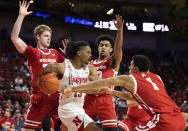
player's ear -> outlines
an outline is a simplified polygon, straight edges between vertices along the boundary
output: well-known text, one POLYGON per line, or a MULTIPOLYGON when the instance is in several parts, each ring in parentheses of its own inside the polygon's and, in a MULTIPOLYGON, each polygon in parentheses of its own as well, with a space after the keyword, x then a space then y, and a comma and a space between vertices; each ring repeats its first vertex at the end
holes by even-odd
POLYGON ((79 56, 81 56, 81 51, 78 51, 77 54, 79 56))
POLYGON ((40 35, 38 33, 36 36, 37 42, 40 38, 40 35))
POLYGON ((139 72, 139 69, 136 65, 135 68, 136 72, 139 72))
POLYGON ((110 54, 113 50, 113 49, 112 47, 110 50, 110 54))

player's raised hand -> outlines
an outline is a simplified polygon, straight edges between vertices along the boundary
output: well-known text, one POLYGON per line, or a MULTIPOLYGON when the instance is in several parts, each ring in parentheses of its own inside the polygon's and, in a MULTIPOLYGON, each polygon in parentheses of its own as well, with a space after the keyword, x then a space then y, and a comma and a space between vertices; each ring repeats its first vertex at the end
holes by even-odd
POLYGON ((23 0, 22 3, 20 0, 19 3, 19 8, 20 6, 19 13, 21 15, 26 16, 34 12, 30 11, 28 11, 28 9, 30 4, 31 3, 23 0))
POLYGON ((118 13, 118 15, 115 15, 115 19, 113 20, 114 24, 117 29, 117 30, 122 31, 123 31, 124 20, 122 19, 122 15, 121 17, 118 13))
POLYGON ((64 55, 66 55, 66 48, 69 43, 70 43, 69 39, 66 39, 62 40, 62 42, 63 49, 61 48, 59 48, 64 55))

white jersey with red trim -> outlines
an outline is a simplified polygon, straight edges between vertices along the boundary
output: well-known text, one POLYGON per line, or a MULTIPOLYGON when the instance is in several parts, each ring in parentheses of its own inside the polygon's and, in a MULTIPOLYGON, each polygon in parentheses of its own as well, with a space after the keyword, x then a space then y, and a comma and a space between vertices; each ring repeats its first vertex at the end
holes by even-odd
MULTIPOLYGON (((96 59, 90 62, 90 64, 96 67, 98 76, 102 79, 104 79, 112 77, 116 77, 118 72, 117 72, 111 67, 110 62, 110 57, 107 58, 102 61, 98 61, 100 60, 96 59)), ((108 88, 113 88, 113 86, 112 86, 108 88)))
MULTIPOLYGON (((88 80, 89 74, 89 70, 88 65, 84 65, 84 67, 78 70, 79 69, 75 69, 70 61, 71 60, 66 59, 65 62, 65 70, 64 75, 61 81, 62 86, 63 85, 67 85, 74 86, 79 85, 83 83, 86 83, 88 80)), ((62 94, 60 95, 59 108, 64 108, 69 107, 67 108, 75 109, 72 107, 77 107, 82 108, 84 103, 84 99, 86 94, 84 93, 74 92, 69 98, 65 99, 62 100, 62 94)))

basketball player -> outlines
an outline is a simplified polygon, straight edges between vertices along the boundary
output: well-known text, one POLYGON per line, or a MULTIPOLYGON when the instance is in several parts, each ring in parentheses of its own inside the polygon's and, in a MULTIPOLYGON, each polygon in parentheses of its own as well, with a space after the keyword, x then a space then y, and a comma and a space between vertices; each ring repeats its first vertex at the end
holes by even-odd
POLYGON ((109 88, 102 88, 101 90, 107 94, 112 94, 118 97, 127 101, 128 110, 124 119, 120 122, 118 122, 118 125, 119 131, 131 131, 137 126, 142 123, 147 121, 150 120, 150 116, 135 100, 132 100, 132 98, 133 98, 129 92, 124 92, 113 90, 109 88))
MULTIPOLYGON (((99 57, 96 59, 90 62, 90 64, 95 66, 97 69, 98 76, 102 79, 104 79, 110 77, 114 77, 117 75, 122 57, 122 53, 123 33, 123 27, 124 21, 122 18, 122 16, 116 15, 116 23, 114 20, 114 24, 117 29, 117 36, 115 46, 114 48, 114 41, 112 37, 108 35, 102 35, 97 38, 96 43, 98 47, 99 57), (110 54, 113 52, 112 57, 110 54)), ((114 101, 112 95, 110 94, 98 93, 100 94, 90 94, 86 95, 84 106, 84 108, 87 114, 94 120, 98 117, 100 120, 105 131, 116 131, 117 129, 117 122, 115 110, 114 105, 114 101)), ((110 87, 108 88, 112 88, 114 87, 110 87)))
MULTIPOLYGON (((91 49, 88 43, 84 42, 77 42, 75 43, 69 43, 66 49, 66 54, 70 60, 66 59, 64 63, 62 63, 50 64, 45 67, 41 75, 41 76, 47 73, 52 73, 57 76, 58 75, 62 75, 63 77, 60 84, 68 86, 75 85, 79 85, 88 81, 94 80, 98 80, 97 72, 94 66, 88 66, 89 61, 91 57, 91 49)), ((61 93, 60 95, 58 111, 59 116, 61 120, 68 129, 68 131, 100 131, 100 129, 94 122, 85 112, 83 108, 85 93, 76 93, 70 94, 66 96, 61 93)), ((90 92, 85 92, 87 93, 92 92, 88 91, 90 92)))
MULTIPOLYGON (((68 88, 64 90, 65 93, 72 92, 70 91, 76 92, 84 90, 92 90, 96 88, 96 87, 99 88, 109 86, 122 86, 129 90, 131 94, 134 99, 141 105, 151 117, 149 121, 145 122, 144 122, 138 126, 137 126, 132 130, 141 131, 149 130, 152 131, 184 131, 185 127, 185 121, 182 114, 181 113, 181 109, 173 102, 169 96, 168 96, 163 83, 161 79, 158 75, 154 74, 151 72, 149 72, 150 64, 150 60, 145 56, 141 55, 137 55, 133 57, 130 65, 129 70, 130 75, 123 75, 119 76, 116 78, 110 78, 91 82, 79 86, 75 86, 68 88)), ((61 88, 66 88, 62 86, 61 88)))
POLYGON ((63 62, 65 58, 56 50, 54 49, 48 49, 49 45, 50 47, 51 37, 52 31, 50 27, 45 25, 40 25, 35 28, 34 32, 37 43, 37 48, 34 48, 26 44, 19 36, 20 31, 23 20, 26 16, 32 13, 32 11, 27 11, 27 10, 29 6, 29 2, 23 1, 24 2, 19 2, 20 9, 19 10, 19 14, 17 19, 14 25, 11 35, 11 39, 17 50, 21 53, 26 57, 29 70, 31 74, 32 82, 31 93, 30 104, 26 119, 24 123, 25 131, 30 130, 28 131, 35 130, 36 130, 40 128, 43 120, 46 115, 49 115, 56 121, 58 117, 58 100, 59 98, 58 93, 56 93, 49 95, 43 94, 36 85, 36 82, 40 73, 42 72, 43 68, 44 67, 49 63, 54 63, 63 62))

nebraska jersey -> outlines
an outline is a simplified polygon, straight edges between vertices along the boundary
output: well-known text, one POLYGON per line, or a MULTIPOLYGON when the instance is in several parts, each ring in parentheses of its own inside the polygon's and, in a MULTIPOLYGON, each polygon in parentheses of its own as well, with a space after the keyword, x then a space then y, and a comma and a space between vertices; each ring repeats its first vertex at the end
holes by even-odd
MULTIPOLYGON (((116 77, 118 72, 117 72, 113 69, 112 68, 110 64, 110 57, 107 58, 102 61, 98 61, 100 60, 96 59, 90 62, 90 64, 96 67, 98 76, 102 79, 108 78, 111 77, 116 77)), ((112 88, 114 87, 110 87, 108 88, 112 88)))
POLYGON ((175 104, 169 96, 168 96, 163 83, 160 77, 157 75, 150 72, 145 72, 147 73, 138 72, 140 73, 134 73, 130 75, 133 79, 135 87, 134 86, 135 92, 131 95, 133 95, 135 99, 139 102, 142 107, 146 109, 146 111, 152 115, 158 113, 169 113, 180 112, 180 108, 175 104))
POLYGON ((31 93, 41 92, 40 91, 40 90, 36 85, 37 80, 44 67, 48 65, 46 64, 53 63, 59 63, 64 61, 65 59, 58 51, 54 49, 50 49, 44 50, 38 48, 34 48, 28 45, 24 53, 22 54, 26 57, 27 61, 28 68, 30 72, 32 81, 31 93))
MULTIPOLYGON (((74 86, 79 85, 88 81, 89 74, 89 70, 88 65, 84 65, 84 67, 80 69, 75 69, 72 64, 67 58, 65 61, 65 71, 62 79, 60 84, 63 85, 67 85, 74 86)), ((76 110, 76 107, 83 108, 84 101, 85 95, 85 93, 74 92, 69 98, 61 100, 62 98, 62 94, 60 94, 60 100, 59 107, 66 108, 74 110, 74 106, 76 110)))

